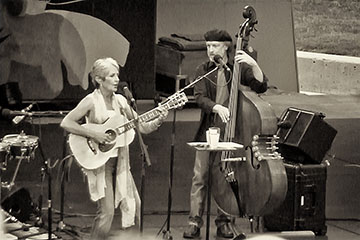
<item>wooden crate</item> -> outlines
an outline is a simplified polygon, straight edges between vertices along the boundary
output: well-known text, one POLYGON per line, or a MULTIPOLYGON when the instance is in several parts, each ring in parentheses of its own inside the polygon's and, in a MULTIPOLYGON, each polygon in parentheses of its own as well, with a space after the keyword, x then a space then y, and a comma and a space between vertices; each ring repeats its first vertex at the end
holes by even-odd
MULTIPOLYGON (((173 93, 184 87, 193 81, 195 77, 196 71, 197 66, 208 59, 206 50, 190 51, 181 51, 174 49, 170 47, 157 45, 156 48, 156 76, 155 87, 156 91, 162 94, 168 95, 173 93)), ((192 91, 187 91, 186 94, 188 95, 192 95, 192 91)))

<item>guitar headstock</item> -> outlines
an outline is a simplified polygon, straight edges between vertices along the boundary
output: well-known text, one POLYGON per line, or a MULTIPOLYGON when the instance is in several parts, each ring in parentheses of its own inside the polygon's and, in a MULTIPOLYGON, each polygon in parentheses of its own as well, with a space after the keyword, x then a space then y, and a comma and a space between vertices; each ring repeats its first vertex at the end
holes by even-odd
POLYGON ((265 160, 282 160, 283 158, 279 152, 276 151, 280 148, 277 147, 279 137, 275 135, 255 135, 253 136, 253 140, 251 143, 252 149, 254 156, 258 161, 265 160))
POLYGON ((178 92, 170 96, 163 102, 158 105, 167 106, 168 109, 173 109, 178 108, 186 104, 187 101, 188 103, 188 99, 185 93, 183 92, 178 92))

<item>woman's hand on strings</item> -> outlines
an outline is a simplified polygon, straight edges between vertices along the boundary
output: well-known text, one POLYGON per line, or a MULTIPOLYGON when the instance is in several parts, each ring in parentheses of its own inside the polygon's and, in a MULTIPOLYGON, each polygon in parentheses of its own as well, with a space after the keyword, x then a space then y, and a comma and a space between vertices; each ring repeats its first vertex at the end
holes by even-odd
POLYGON ((108 133, 100 132, 95 132, 93 133, 92 134, 92 138, 97 142, 100 144, 104 144, 108 143, 112 141, 111 137, 108 133))

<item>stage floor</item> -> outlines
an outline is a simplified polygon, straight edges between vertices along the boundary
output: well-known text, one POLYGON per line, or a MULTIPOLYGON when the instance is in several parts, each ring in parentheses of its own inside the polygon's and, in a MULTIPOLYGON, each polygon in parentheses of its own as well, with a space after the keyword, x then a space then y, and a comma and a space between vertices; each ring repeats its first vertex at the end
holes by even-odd
MULTIPOLYGON (((167 214, 158 214, 144 214, 143 223, 143 230, 141 233, 138 225, 122 231, 117 225, 119 221, 119 216, 115 216, 111 232, 111 236, 109 240, 132 239, 132 240, 141 239, 149 240, 156 239, 179 239, 183 239, 182 235, 187 225, 187 213, 172 213, 170 216, 170 231, 167 231, 167 214)), ((269 239, 269 236, 277 236, 286 239, 297 239, 306 240, 308 239, 321 240, 325 239, 330 240, 356 240, 360 239, 360 221, 343 221, 329 220, 326 222, 327 228, 327 234, 324 236, 316 236, 310 231, 294 231, 281 233, 277 232, 251 233, 249 221, 243 217, 236 220, 236 227, 246 234, 247 239, 257 236, 264 240, 269 239)), ((93 215, 75 216, 64 216, 65 227, 63 231, 57 230, 59 215, 55 213, 53 220, 54 220, 53 227, 54 234, 61 239, 65 240, 80 239, 87 240, 89 237, 93 215)), ((211 216, 211 222, 209 234, 209 239, 223 239, 216 237, 216 228, 214 222, 214 216, 211 216)), ((205 224, 201 230, 201 239, 206 239, 206 217, 204 217, 205 224)), ((45 238, 36 238, 39 239, 47 239, 45 233, 45 238)), ((42 229, 44 232, 48 229, 42 229)))

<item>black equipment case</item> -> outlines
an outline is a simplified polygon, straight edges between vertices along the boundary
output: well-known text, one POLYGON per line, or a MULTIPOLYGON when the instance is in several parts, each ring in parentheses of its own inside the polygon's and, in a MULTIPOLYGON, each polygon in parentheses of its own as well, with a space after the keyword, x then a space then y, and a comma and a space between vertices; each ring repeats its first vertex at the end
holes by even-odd
POLYGON ((317 235, 326 235, 327 227, 325 224, 325 211, 326 183, 327 169, 325 163, 319 164, 308 164, 306 165, 290 163, 284 163, 286 170, 288 181, 288 189, 286 197, 282 205, 269 215, 264 216, 264 225, 267 230, 272 231, 287 231, 308 230, 312 231, 317 235))

